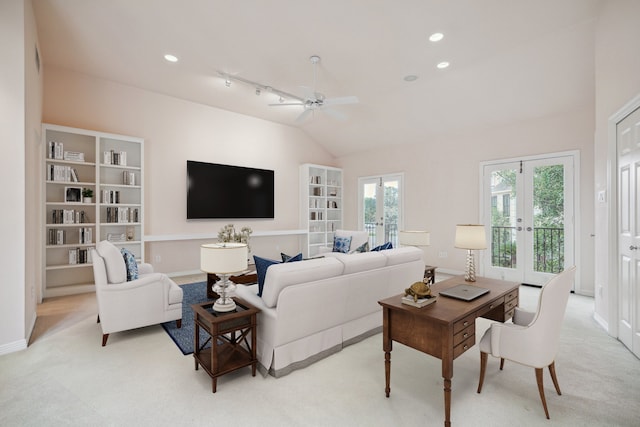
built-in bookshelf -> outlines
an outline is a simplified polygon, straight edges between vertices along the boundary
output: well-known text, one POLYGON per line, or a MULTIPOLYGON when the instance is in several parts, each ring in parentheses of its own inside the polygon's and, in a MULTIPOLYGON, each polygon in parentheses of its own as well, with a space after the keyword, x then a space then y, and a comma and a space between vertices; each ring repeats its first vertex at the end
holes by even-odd
POLYGON ((342 170, 338 168, 311 164, 303 164, 300 168, 300 184, 301 188, 300 201, 301 205, 300 216, 301 227, 308 231, 307 237, 304 249, 304 256, 314 256, 320 253, 322 247, 332 246, 334 232, 342 227, 342 170))
POLYGON ((90 251, 99 240, 111 240, 116 246, 128 248, 141 262, 144 258, 143 231, 143 140, 139 138, 48 124, 43 124, 43 133, 45 181, 43 218, 44 230, 43 258, 44 262, 43 291, 44 297, 66 295, 91 291, 94 285, 90 251))

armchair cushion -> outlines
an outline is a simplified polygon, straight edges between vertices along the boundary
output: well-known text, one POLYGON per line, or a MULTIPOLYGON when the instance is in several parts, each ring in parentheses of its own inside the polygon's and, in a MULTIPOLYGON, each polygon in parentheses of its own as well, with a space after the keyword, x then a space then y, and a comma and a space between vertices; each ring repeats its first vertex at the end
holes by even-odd
POLYGON ((129 250, 125 248, 121 248, 121 253, 125 262, 126 269, 127 281, 135 280, 139 278, 138 265, 136 261, 135 257, 129 250))
POLYGON ((124 260, 122 255, 115 245, 105 240, 102 240, 95 246, 98 253, 104 260, 107 277, 107 282, 110 284, 122 283, 127 281, 127 272, 124 260))

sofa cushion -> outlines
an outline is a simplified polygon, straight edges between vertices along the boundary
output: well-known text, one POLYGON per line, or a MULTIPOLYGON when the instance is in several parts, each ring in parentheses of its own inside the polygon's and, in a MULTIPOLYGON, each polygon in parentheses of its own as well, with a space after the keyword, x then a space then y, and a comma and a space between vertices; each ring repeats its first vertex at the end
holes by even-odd
POLYGON ((307 283, 341 275, 344 268, 344 264, 338 260, 332 257, 306 260, 302 262, 286 263, 280 263, 270 266, 266 274, 262 297, 265 304, 269 307, 275 307, 277 303, 280 292, 285 288, 294 285, 307 283))
POLYGON ((353 250, 352 249, 349 253, 351 254, 356 253, 360 253, 369 252, 369 242, 367 241, 358 247, 353 250))
POLYGON ((382 244, 371 249, 371 251, 379 251, 384 250, 393 249, 393 246, 391 242, 387 242, 383 244, 382 244))
POLYGON ((384 255, 387 259, 387 266, 395 265, 423 259, 423 253, 421 249, 414 247, 406 246, 408 247, 403 247, 397 248, 392 251, 381 251, 380 253, 384 255))
POLYGON ((108 283, 113 284, 126 282, 127 278, 127 272, 124 260, 121 253, 115 245, 105 240, 102 240, 95 246, 98 253, 104 260, 106 270, 108 283))
MULTIPOLYGON (((258 281, 258 296, 262 296, 267 269, 272 265, 277 264, 281 264, 282 262, 275 260, 264 258, 259 257, 254 255, 254 261, 256 268, 256 273, 258 281)), ((289 257, 284 261, 286 263, 291 262, 302 261, 302 253, 300 253, 295 256, 289 257)), ((284 254, 281 254, 285 260, 284 254)))
POLYGON ((352 238, 351 237, 351 236, 346 237, 334 236, 333 247, 332 251, 335 252, 348 253, 350 248, 352 238))
POLYGON ((138 265, 134 255, 126 248, 121 248, 120 252, 121 252, 123 259, 125 262, 127 281, 137 280, 139 277, 138 265))
POLYGON ((335 236, 342 237, 351 237, 351 242, 350 247, 354 249, 359 247, 365 243, 369 241, 369 235, 367 231, 349 230, 344 230, 340 229, 335 231, 335 236))
POLYGON ((387 263, 387 257, 379 252, 368 252, 362 253, 348 254, 344 256, 339 256, 335 258, 339 260, 344 264, 344 269, 343 274, 349 274, 381 268, 385 267, 387 263))
POLYGON ((298 253, 297 255, 293 256, 283 253, 281 253, 281 256, 282 262, 291 262, 300 261, 303 259, 302 254, 303 253, 298 253))

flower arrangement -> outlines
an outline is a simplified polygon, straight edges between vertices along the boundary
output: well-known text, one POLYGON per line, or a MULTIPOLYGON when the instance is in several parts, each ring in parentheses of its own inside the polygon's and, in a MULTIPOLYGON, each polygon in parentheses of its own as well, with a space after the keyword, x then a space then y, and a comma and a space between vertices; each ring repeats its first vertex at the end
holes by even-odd
POLYGON ((249 240, 253 230, 249 227, 242 227, 238 233, 233 224, 228 224, 223 227, 218 233, 218 242, 230 242, 243 243, 247 244, 248 249, 250 252, 249 240))

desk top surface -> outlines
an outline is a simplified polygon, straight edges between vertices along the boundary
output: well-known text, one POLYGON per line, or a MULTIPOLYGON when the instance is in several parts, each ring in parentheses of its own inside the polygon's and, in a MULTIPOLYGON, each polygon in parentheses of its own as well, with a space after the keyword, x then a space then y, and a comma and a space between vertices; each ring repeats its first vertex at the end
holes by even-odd
POLYGON ((400 310, 410 312, 418 316, 422 316, 436 322, 445 324, 452 323, 501 298, 519 288, 520 284, 516 282, 509 282, 500 280, 481 277, 477 277, 477 281, 472 283, 465 281, 463 276, 457 276, 431 285, 432 294, 437 296, 436 302, 421 308, 417 308, 406 304, 402 304, 401 299, 404 294, 401 294, 379 301, 379 304, 386 308, 393 310, 400 310), (438 296, 440 291, 453 287, 460 284, 465 284, 487 288, 490 292, 478 298, 471 301, 465 301, 443 296, 438 296))

